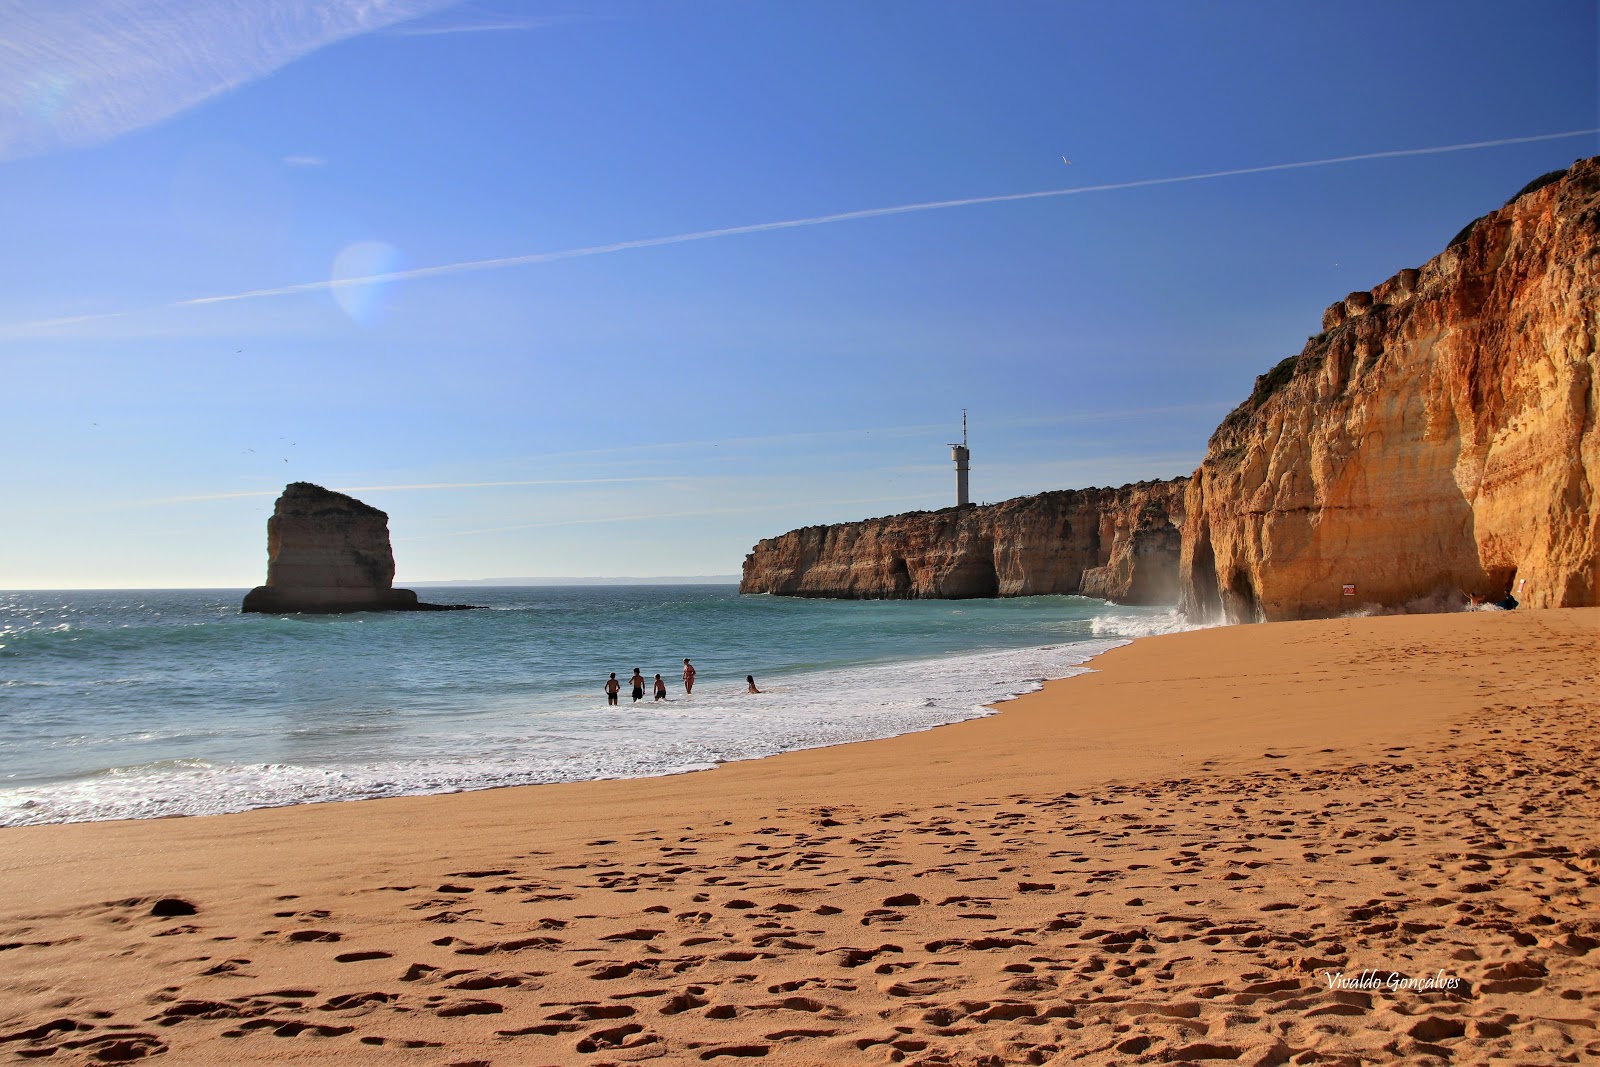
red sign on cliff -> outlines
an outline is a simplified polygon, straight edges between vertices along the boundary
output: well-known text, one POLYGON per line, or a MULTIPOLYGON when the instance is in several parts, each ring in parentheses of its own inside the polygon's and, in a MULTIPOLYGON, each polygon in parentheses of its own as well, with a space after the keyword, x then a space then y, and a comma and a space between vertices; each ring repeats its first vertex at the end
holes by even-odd
POLYGON ((1356 586, 1352 583, 1345 583, 1342 587, 1342 592, 1344 596, 1354 596, 1356 592, 1356 586))

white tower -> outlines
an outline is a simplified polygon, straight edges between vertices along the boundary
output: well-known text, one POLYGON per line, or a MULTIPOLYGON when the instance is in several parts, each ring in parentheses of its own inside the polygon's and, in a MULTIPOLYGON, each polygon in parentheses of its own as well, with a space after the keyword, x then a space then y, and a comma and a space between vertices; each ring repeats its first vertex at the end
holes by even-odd
POLYGON ((970 503, 968 486, 970 451, 967 446, 967 411, 963 408, 963 435, 961 443, 951 443, 952 457, 956 465, 957 507, 965 507, 970 503))

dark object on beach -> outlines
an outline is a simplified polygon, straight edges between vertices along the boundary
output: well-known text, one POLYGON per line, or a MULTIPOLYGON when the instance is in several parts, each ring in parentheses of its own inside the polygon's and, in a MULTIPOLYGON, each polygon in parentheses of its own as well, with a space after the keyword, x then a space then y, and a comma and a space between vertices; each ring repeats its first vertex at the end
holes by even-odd
POLYGON ((155 902, 149 913, 152 917, 170 917, 191 916, 197 914, 198 908, 191 903, 180 898, 163 898, 155 902))
POLYGON ((338 613, 362 611, 422 611, 463 610, 474 606, 422 604, 412 590, 392 588, 395 566, 390 543, 387 514, 352 497, 303 481, 287 485, 268 521, 268 566, 266 583, 248 592, 241 607, 245 613, 338 613))
POLYGON ((1505 610, 1513 610, 1518 607, 1518 601, 1509 591, 1504 598, 1497 602, 1497 606, 1505 610))

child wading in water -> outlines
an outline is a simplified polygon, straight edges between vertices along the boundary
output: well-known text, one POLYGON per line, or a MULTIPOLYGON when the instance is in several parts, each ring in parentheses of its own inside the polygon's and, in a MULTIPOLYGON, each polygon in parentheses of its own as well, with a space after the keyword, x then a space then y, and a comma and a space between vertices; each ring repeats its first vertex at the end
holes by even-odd
POLYGON ((667 688, 661 674, 658 673, 654 675, 654 701, 661 701, 665 700, 667 696, 667 688))

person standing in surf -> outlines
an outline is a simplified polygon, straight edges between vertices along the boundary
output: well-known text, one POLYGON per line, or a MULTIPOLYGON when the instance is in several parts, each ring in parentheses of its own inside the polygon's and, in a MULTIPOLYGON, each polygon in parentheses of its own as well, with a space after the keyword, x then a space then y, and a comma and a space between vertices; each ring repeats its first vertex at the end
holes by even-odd
POLYGON ((684 686, 686 696, 691 695, 695 679, 696 671, 688 658, 683 658, 683 669, 682 673, 684 686))
POLYGON ((632 689, 631 694, 633 702, 638 702, 643 698, 645 681, 639 669, 635 668, 632 676, 630 682, 632 689))
POLYGON ((667 687, 660 673, 654 674, 654 701, 664 701, 667 697, 667 687))
POLYGON ((611 672, 608 681, 605 683, 604 690, 607 696, 608 705, 615 706, 618 704, 618 696, 620 689, 620 684, 616 676, 615 672, 611 672))

